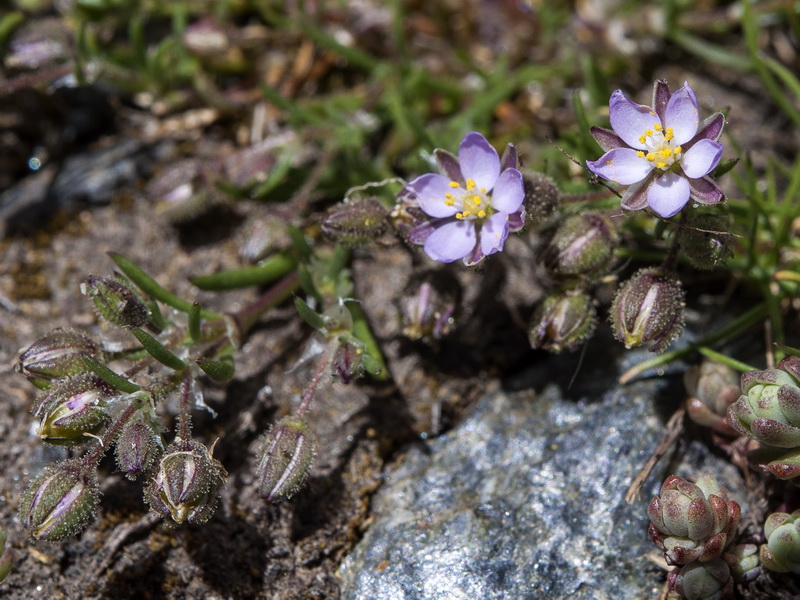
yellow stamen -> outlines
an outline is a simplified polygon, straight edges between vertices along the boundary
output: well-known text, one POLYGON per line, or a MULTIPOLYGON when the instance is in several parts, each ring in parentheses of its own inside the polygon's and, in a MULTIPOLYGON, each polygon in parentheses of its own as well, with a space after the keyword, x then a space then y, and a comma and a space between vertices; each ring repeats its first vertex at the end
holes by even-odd
POLYGON ((479 218, 483 218, 486 217, 486 212, 483 210, 479 210, 479 211, 477 214, 477 215, 479 218))
POLYGON ((645 131, 646 136, 653 136, 653 134, 654 134, 652 130, 649 129, 645 131))
POLYGON ((476 185, 475 181, 471 179, 467 179, 466 182, 466 188, 468 191, 472 191, 476 186, 476 185))
POLYGON ((666 167, 666 163, 662 162, 655 163, 658 168, 662 168, 666 167))
POLYGON ((646 135, 641 135, 639 139, 639 141, 642 145, 643 144, 646 142, 646 135))
POLYGON ((459 183, 455 181, 451 181, 448 185, 452 188, 456 188, 460 187, 460 185, 459 183))
POLYGON ((480 188, 480 190, 482 194, 486 194, 487 192, 486 193, 486 188, 480 188))
POLYGON ((661 124, 656 123, 656 124, 653 125, 653 128, 657 131, 662 131, 663 128, 661 124))
POLYGON ((460 220, 464 218, 464 215, 460 212, 456 214, 455 217, 460 220))
POLYGON ((676 154, 676 155, 681 153, 682 151, 682 150, 681 146, 677 146, 673 149, 673 153, 676 154))
POLYGON ((637 151, 636 155, 637 155, 638 158, 643 158, 645 155, 646 154, 642 151, 637 151))
POLYGON ((463 218, 470 216, 471 212, 472 211, 466 210, 462 213, 463 218))
POLYGON ((652 162, 655 160, 655 156, 653 153, 649 153, 646 155, 646 159, 650 162, 652 162))
POLYGON ((454 204, 454 200, 450 199, 446 199, 444 203, 445 203, 446 206, 453 206, 454 204))

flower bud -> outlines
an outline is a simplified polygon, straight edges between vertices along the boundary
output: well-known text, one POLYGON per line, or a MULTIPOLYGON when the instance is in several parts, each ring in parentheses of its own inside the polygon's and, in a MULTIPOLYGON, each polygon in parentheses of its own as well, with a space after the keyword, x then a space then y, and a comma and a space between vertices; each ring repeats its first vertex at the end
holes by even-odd
POLYGON ((790 514, 781 512, 770 514, 765 521, 764 532, 767 542, 760 547, 760 557, 762 565, 772 571, 783 573, 791 572, 800 575, 800 509, 790 514))
POLYGON ((733 582, 730 569, 726 562, 719 557, 706 562, 693 562, 679 569, 675 576, 670 578, 670 588, 677 592, 686 600, 729 600, 733 598, 733 582))
POLYGON ((694 266, 700 269, 712 269, 718 266, 734 254, 731 248, 734 238, 730 230, 730 216, 721 214, 697 214, 681 231, 680 245, 681 250, 694 266))
POLYGON ((122 327, 142 327, 148 323, 150 316, 150 311, 141 298, 127 285, 118 280, 94 276, 89 276, 81 286, 82 293, 91 297, 100 316, 112 324, 122 327))
POLYGON ((588 212, 574 215, 566 218, 557 229, 545 254, 545 263, 557 278, 576 279, 584 283, 587 279, 596 280, 606 274, 614 258, 614 251, 620 240, 615 226, 609 218, 599 213, 588 212))
POLYGON ((281 420, 270 433, 265 436, 256 475, 258 480, 258 493, 266 501, 276 503, 289 498, 298 491, 308 477, 314 454, 315 442, 304 421, 288 417, 281 420))
POLYGON ((35 342, 20 355, 17 368, 32 384, 41 389, 49 388, 53 380, 72 375, 87 369, 82 357, 82 353, 97 358, 102 358, 102 352, 98 343, 89 337, 74 330, 57 328, 47 334, 35 342))
POLYGON ((124 473, 128 479, 134 480, 141 474, 149 471, 162 452, 161 439, 151 426, 140 420, 136 420, 128 423, 123 427, 115 443, 115 455, 117 468, 124 473))
POLYGON ((337 348, 332 360, 331 370, 333 378, 344 384, 348 384, 353 380, 362 376, 364 372, 363 356, 363 352, 362 348, 348 341, 347 339, 343 339, 337 348))
POLYGON ((684 381, 689 396, 686 401, 686 408, 688 416, 696 423, 702 426, 711 428, 718 433, 733 437, 739 435, 726 423, 727 408, 740 397, 739 377, 737 371, 726 365, 705 358, 700 366, 690 366, 685 372, 684 381))
POLYGON ((521 171, 523 178, 525 197, 523 204, 529 223, 538 224, 544 221, 556 211, 561 201, 561 194, 555 181, 545 174, 525 169, 521 171))
POLYGON ((71 445, 87 441, 86 437, 96 433, 108 420, 107 401, 115 392, 111 387, 94 374, 81 373, 68 379, 62 380, 50 388, 46 394, 39 399, 34 415, 41 419, 36 433, 45 441, 55 444, 71 445))
POLYGON ((447 272, 440 271, 427 273, 419 277, 415 277, 405 290, 399 302, 399 309, 404 335, 413 340, 421 340, 429 344, 442 339, 451 332, 455 325, 455 315, 460 303, 461 291, 459 282, 447 272))
POLYGON ((330 208, 322 221, 321 226, 323 232, 336 241, 348 245, 360 245, 377 239, 385 233, 388 225, 387 217, 389 212, 375 197, 363 197, 342 202, 330 208))
POLYGON ((592 303, 591 297, 584 293, 572 293, 550 296, 544 300, 535 313, 529 335, 530 344, 534 348, 541 348, 554 353, 559 353, 565 350, 572 350, 588 339, 594 331, 597 320, 596 311, 592 303))
POLYGON ((705 475, 694 484, 672 474, 664 482, 660 495, 653 498, 648 507, 648 515, 651 521, 648 533, 653 541, 664 553, 669 564, 686 564, 698 560, 705 562, 721 556, 725 548, 735 536, 739 523, 741 509, 736 502, 727 500, 727 491, 720 487, 713 477, 705 475))
POLYGON ((758 545, 753 544, 740 544, 731 548, 723 557, 730 567, 732 576, 736 582, 743 583, 747 583, 756 579, 761 572, 761 568, 758 545))
POLYGON ((33 538, 54 542, 75 535, 85 528, 94 517, 94 512, 99 502, 100 493, 95 468, 86 466, 79 459, 71 459, 49 466, 37 478, 33 480, 21 499, 19 511, 20 520, 33 538))
POLYGON ((650 343, 650 351, 660 353, 673 341, 680 336, 683 326, 684 293, 679 281, 675 276, 667 274, 658 268, 641 269, 619 289, 612 304, 611 315, 612 326, 616 339, 624 343, 627 349, 650 343))
POLYGON ((212 458, 211 454, 205 446, 192 440, 177 439, 169 445, 160 461, 155 477, 151 481, 145 496, 152 510, 171 520, 170 524, 180 524, 186 521, 193 523, 203 523, 213 515, 219 500, 219 490, 223 486, 226 473, 220 462, 212 458))
POLYGON ((15 560, 15 553, 8 543, 6 531, 0 528, 0 583, 4 580, 11 571, 15 560))

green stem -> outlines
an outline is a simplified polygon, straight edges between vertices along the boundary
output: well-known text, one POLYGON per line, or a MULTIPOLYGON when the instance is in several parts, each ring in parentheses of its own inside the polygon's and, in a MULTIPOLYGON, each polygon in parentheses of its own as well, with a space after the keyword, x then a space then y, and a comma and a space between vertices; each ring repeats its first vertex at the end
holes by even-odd
POLYGON ((236 325, 240 339, 251 329, 262 315, 268 310, 279 305, 283 302, 295 291, 299 288, 299 277, 298 270, 295 269, 253 302, 236 313, 229 315, 233 320, 236 325))

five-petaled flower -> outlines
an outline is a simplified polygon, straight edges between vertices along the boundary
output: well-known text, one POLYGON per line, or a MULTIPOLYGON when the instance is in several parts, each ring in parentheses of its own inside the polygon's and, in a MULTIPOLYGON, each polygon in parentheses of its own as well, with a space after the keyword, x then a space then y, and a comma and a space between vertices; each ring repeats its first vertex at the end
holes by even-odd
POLYGON ((466 135, 460 144, 458 158, 442 150, 437 150, 436 155, 444 175, 430 173, 420 176, 407 184, 401 195, 409 196, 430 219, 419 225, 410 233, 409 240, 415 243, 424 243, 424 251, 433 260, 446 263, 461 259, 468 266, 476 264, 486 256, 502 250, 508 233, 520 230, 524 223, 524 190, 522 176, 517 167, 517 151, 510 145, 502 161, 495 150, 481 134, 472 131, 466 135))
POLYGON ((660 216, 667 218, 679 212, 691 198, 698 203, 709 205, 724 201, 724 194, 714 181, 707 176, 719 163, 723 147, 718 141, 725 122, 724 114, 717 112, 699 124, 698 102, 688 83, 672 95, 665 81, 657 81, 654 87, 652 108, 634 103, 619 90, 614 91, 610 99, 610 120, 613 131, 593 126, 590 132, 606 153, 595 161, 587 161, 588 168, 600 177, 629 187, 622 197, 622 207, 631 210, 642 209, 647 205, 660 216))

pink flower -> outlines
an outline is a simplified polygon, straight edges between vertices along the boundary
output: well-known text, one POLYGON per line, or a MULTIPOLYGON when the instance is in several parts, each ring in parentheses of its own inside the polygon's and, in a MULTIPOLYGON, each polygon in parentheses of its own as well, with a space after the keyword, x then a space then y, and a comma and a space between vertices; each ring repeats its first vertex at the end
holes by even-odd
POLYGON ((496 151, 480 133, 472 132, 466 135, 460 144, 458 158, 442 150, 437 150, 436 154, 442 170, 447 176, 432 173, 420 176, 406 185, 400 196, 410 196, 424 213, 432 219, 415 228, 410 235, 411 242, 422 243, 426 254, 435 261, 447 263, 460 259, 468 266, 476 264, 486 256, 501 251, 509 232, 520 230, 524 222, 524 189, 521 173, 516 169, 517 159, 516 152, 511 145, 502 163, 496 151))
POLYGON ((598 127, 591 127, 591 133, 606 153, 595 161, 587 161, 587 165, 592 172, 603 178, 628 187, 622 198, 622 207, 631 210, 643 209, 647 205, 659 215, 666 218, 676 215, 691 199, 701 204, 715 204, 724 200, 724 194, 714 181, 707 176, 719 163, 723 148, 718 141, 725 123, 723 113, 715 113, 700 124, 697 98, 687 83, 672 95, 665 81, 657 81, 654 87, 652 108, 634 103, 618 89, 610 97, 610 120, 613 131, 598 127))

